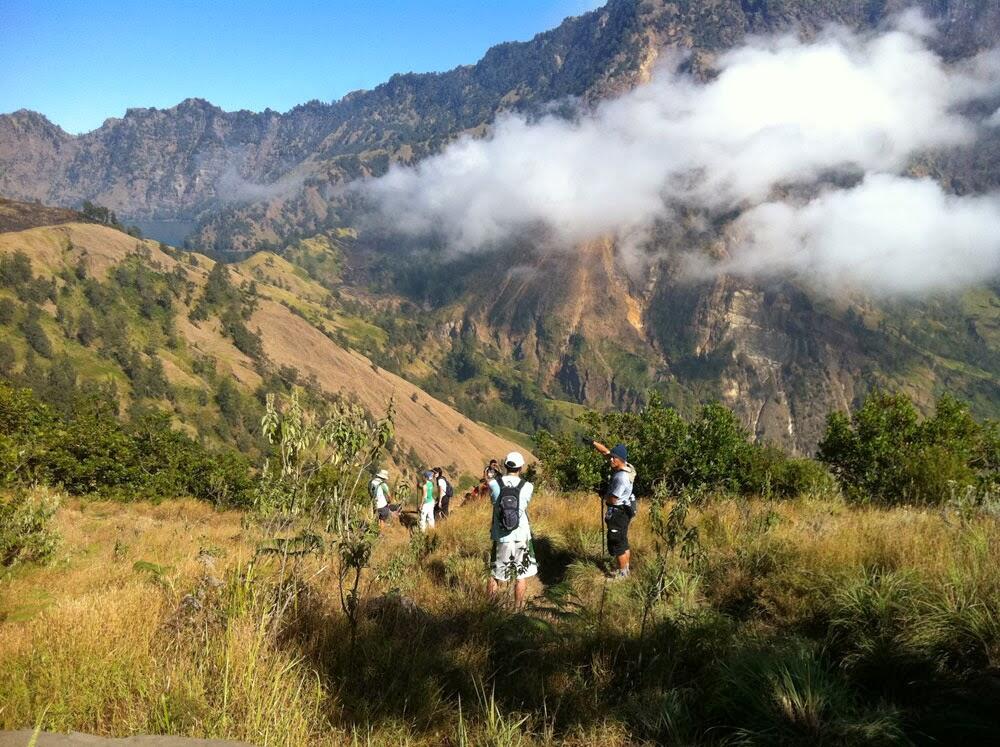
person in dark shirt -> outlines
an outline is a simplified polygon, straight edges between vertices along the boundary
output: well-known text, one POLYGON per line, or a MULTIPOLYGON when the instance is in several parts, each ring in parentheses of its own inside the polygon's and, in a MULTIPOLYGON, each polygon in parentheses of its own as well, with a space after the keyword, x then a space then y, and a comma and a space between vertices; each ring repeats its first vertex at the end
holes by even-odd
POLYGON ((611 449, 594 440, 593 445, 600 452, 609 458, 612 474, 607 490, 603 496, 606 508, 604 517, 607 534, 607 545, 608 551, 618 565, 614 578, 627 578, 630 574, 630 561, 631 555, 628 534, 630 523, 635 514, 635 501, 633 485, 635 477, 635 469, 627 462, 627 449, 624 444, 618 444, 611 449))

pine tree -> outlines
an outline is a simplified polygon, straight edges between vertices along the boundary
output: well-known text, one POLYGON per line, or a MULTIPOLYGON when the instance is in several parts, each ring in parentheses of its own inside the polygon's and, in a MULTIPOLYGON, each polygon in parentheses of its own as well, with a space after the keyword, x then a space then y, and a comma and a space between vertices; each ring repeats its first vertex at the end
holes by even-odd
POLYGON ((16 352, 11 344, 4 342, 0 342, 0 376, 8 378, 12 375, 16 359, 16 352))
POLYGON ((40 314, 38 307, 33 304, 28 307, 27 315, 21 326, 22 331, 26 340, 32 349, 43 357, 48 358, 52 357, 52 348, 51 343, 42 326, 39 320, 40 314))
POLYGON ((89 310, 84 310, 81 314, 77 325, 76 336, 77 340, 84 346, 88 346, 95 340, 98 335, 98 331, 93 316, 89 310))

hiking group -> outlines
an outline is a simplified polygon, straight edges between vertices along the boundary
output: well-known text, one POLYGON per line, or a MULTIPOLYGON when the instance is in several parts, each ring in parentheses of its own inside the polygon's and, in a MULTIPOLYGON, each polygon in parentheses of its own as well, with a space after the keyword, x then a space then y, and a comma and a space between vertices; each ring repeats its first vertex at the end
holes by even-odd
MULTIPOLYGON (((479 496, 488 496, 493 507, 490 533, 492 545, 488 585, 489 596, 496 597, 501 582, 513 583, 515 607, 523 607, 528 578, 539 573, 527 510, 534 493, 534 485, 524 478, 525 459, 520 452, 513 451, 505 457, 502 467, 496 459, 490 461, 477 488, 466 493, 464 503, 479 496)), ((636 513, 634 490, 635 470, 627 460, 627 448, 622 443, 610 448, 597 441, 592 441, 593 448, 609 459, 610 475, 606 489, 601 491, 601 516, 607 551, 616 565, 610 577, 617 579, 629 577, 631 553, 628 536, 630 524, 636 513)), ((454 492, 441 467, 423 471, 418 487, 419 528, 423 533, 436 527, 436 521, 448 518, 454 492)), ((368 488, 380 526, 402 512, 402 505, 390 503, 389 472, 382 468, 374 476, 368 488)))

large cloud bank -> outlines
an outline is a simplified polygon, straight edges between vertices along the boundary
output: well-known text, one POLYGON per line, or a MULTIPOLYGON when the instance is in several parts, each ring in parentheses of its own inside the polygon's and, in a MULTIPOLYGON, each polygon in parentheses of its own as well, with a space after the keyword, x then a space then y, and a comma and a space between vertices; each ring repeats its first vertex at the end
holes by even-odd
POLYGON ((895 29, 875 36, 859 36, 834 28, 809 43, 790 37, 756 40, 719 58, 714 79, 701 84, 664 63, 647 85, 568 118, 552 115, 530 120, 518 115, 502 115, 486 138, 465 137, 413 167, 393 166, 386 175, 360 185, 385 221, 406 234, 437 234, 458 252, 489 248, 533 228, 543 228, 550 241, 567 246, 601 235, 639 237, 681 205, 712 211, 740 211, 731 238, 731 257, 715 269, 761 275, 796 274, 824 283, 885 292, 919 292, 980 282, 1000 272, 1000 195, 958 197, 946 195, 936 183, 902 176, 909 161, 923 150, 968 144, 986 124, 972 121, 958 112, 960 105, 1000 92, 1000 66, 993 54, 950 67, 926 46, 926 24, 913 15, 895 29), (812 193, 810 202, 786 196, 812 193))

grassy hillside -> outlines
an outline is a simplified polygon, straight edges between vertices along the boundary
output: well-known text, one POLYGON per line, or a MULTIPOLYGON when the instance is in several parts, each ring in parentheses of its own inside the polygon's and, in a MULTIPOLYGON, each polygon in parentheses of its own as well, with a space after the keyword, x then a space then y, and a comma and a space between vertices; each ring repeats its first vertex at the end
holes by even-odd
POLYGON ((178 426, 212 443, 229 444, 254 454, 263 393, 302 384, 320 396, 342 396, 378 414, 395 397, 398 427, 392 457, 398 467, 437 464, 477 475, 486 459, 509 451, 514 445, 349 348, 383 333, 363 317, 348 312, 332 293, 283 259, 262 253, 222 272, 210 259, 133 237, 101 225, 70 223, 0 234, 0 253, 7 278, 0 290, 0 373, 23 383, 37 384, 53 395, 58 371, 71 381, 112 383, 125 408, 155 408, 172 414, 178 426), (16 266, 18 253, 27 258, 27 267, 16 266))
POLYGON ((36 203, 28 203, 7 199, 0 196, 0 232, 17 231, 44 225, 52 225, 86 220, 85 216, 80 212, 63 208, 42 206, 36 203))
POLYGON ((219 513, 200 503, 129 504, 65 501, 55 518, 63 542, 47 567, 23 567, 5 579, 0 604, 0 728, 41 727, 112 735, 159 733, 240 739, 260 745, 398 745, 871 744, 988 743, 1000 730, 995 704, 1000 687, 1000 574, 991 557, 1000 540, 996 507, 973 510, 853 509, 831 499, 802 498, 784 502, 717 500, 689 513, 686 524, 699 529, 700 553, 686 557, 657 546, 648 504, 643 506, 633 531, 636 572, 629 581, 605 582, 597 507, 593 496, 539 493, 531 507, 540 570, 525 614, 487 603, 484 588, 489 510, 484 504, 463 505, 426 541, 392 525, 377 539, 371 569, 365 573, 363 619, 353 644, 326 557, 311 558, 300 568, 306 583, 299 605, 269 627, 278 560, 254 553, 264 534, 237 512, 219 513))

